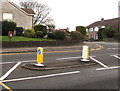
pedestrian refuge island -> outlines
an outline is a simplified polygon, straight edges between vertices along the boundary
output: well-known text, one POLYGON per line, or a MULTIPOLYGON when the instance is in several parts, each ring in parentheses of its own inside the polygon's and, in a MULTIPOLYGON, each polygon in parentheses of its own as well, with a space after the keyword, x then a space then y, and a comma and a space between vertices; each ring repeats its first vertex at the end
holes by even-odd
POLYGON ((38 47, 37 49, 37 53, 36 62, 34 63, 25 63, 21 66, 24 68, 31 70, 41 71, 54 70, 63 69, 68 68, 72 68, 81 67, 93 65, 98 64, 96 62, 91 60, 90 62, 89 59, 90 61, 89 57, 90 53, 90 49, 89 46, 86 45, 82 47, 82 59, 75 59, 68 61, 59 61, 59 64, 58 62, 44 63, 44 49, 42 47, 38 47))

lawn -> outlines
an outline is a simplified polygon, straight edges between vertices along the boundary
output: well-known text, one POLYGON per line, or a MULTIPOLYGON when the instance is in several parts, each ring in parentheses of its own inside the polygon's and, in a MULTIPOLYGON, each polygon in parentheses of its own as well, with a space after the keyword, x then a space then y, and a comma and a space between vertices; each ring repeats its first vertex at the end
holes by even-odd
MULTIPOLYGON (((11 41, 57 41, 55 40, 49 39, 37 38, 28 38, 20 36, 13 36, 11 39, 11 41)), ((10 41, 9 37, 7 36, 0 36, 0 41, 10 41)))

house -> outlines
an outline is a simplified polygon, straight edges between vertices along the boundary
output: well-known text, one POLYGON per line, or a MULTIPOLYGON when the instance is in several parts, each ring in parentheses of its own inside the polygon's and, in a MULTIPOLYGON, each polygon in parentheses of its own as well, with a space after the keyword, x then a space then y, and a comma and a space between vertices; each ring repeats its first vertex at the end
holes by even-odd
POLYGON ((12 2, 11 2, 7 0, 1 0, 0 3, 0 11, 1 9, 0 14, 0 21, 4 20, 8 20, 13 21, 17 23, 17 26, 25 28, 25 29, 32 28, 33 24, 33 17, 35 13, 34 12, 32 9, 27 9, 21 8, 12 2))
POLYGON ((119 26, 118 22, 120 18, 115 18, 106 20, 105 21, 103 17, 101 20, 102 21, 97 21, 87 26, 86 33, 87 31, 87 35, 89 38, 90 39, 98 40, 98 32, 100 28, 111 27, 116 30, 118 30, 119 27, 118 24, 119 26))

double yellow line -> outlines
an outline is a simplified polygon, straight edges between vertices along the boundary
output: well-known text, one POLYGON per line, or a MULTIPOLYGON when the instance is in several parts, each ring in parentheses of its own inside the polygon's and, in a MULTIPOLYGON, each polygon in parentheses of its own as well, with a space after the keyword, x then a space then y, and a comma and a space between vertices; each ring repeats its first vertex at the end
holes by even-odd
POLYGON ((13 90, 3 83, 1 81, 0 84, 2 86, 9 91, 13 91, 13 90))

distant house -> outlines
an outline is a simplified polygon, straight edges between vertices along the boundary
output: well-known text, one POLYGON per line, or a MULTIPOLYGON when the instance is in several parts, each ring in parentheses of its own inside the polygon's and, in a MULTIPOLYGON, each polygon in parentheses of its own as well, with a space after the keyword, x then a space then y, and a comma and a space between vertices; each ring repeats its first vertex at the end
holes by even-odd
POLYGON ((11 2, 7 0, 1 0, 0 3, 0 11, 1 9, 0 14, 0 21, 4 20, 8 20, 13 21, 17 23, 17 26, 22 27, 26 29, 28 28, 32 28, 33 24, 33 17, 35 13, 34 12, 32 9, 26 9, 18 7, 17 5, 12 2, 11 2))
POLYGON ((88 35, 89 39, 92 39, 97 40, 98 38, 98 32, 100 28, 111 27, 115 29, 116 30, 118 30, 118 22, 120 18, 116 18, 105 20, 102 18, 101 21, 97 21, 87 26, 86 33, 87 31, 87 37, 88 35))

